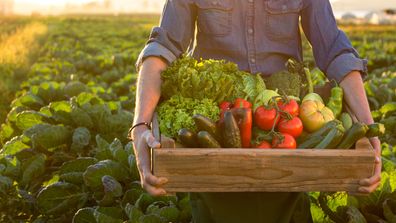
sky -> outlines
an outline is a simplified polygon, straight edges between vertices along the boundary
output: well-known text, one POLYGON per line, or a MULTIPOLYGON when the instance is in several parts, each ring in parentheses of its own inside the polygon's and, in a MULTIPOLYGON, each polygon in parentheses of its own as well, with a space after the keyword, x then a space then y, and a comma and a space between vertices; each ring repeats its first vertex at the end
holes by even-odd
MULTIPOLYGON (((100 0, 14 0, 15 2, 14 10, 18 13, 29 14, 33 11, 38 12, 45 14, 51 12, 55 14, 67 3, 76 5, 95 1, 98 2, 103 2, 100 0)), ((362 12, 375 11, 380 10, 386 8, 396 8, 396 0, 329 0, 332 2, 333 8, 336 14, 344 13, 349 11, 362 12)), ((134 12, 142 12, 146 11, 152 12, 156 12, 160 13, 165 0, 113 0, 114 4, 113 7, 116 11, 127 12, 133 11, 134 12), (145 1, 149 3, 144 4, 145 1)))

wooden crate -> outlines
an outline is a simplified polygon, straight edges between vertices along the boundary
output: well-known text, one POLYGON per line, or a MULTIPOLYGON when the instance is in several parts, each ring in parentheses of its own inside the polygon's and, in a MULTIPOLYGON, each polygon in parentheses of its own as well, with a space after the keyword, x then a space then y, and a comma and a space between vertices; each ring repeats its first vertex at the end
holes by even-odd
POLYGON ((375 158, 373 149, 366 138, 357 142, 357 149, 351 150, 335 150, 303 149, 291 150, 273 149, 269 150, 257 149, 218 149, 164 148, 152 150, 152 165, 154 175, 168 178, 169 182, 163 187, 169 192, 251 192, 255 191, 278 192, 307 191, 346 191, 357 192, 359 180, 373 175, 375 158))
MULTIPOLYGON (((359 180, 373 175, 375 162, 374 151, 367 138, 359 140, 356 144, 356 149, 347 150, 335 149, 328 150, 312 149, 298 149, 294 150, 274 149, 267 150, 259 149, 232 149, 176 148, 172 140, 163 137, 161 149, 152 149, 152 170, 154 175, 168 178, 168 182, 164 188, 167 192, 283 192, 314 191, 344 191, 357 192, 359 180)), ((154 128, 154 135, 159 138, 158 128, 154 128)))

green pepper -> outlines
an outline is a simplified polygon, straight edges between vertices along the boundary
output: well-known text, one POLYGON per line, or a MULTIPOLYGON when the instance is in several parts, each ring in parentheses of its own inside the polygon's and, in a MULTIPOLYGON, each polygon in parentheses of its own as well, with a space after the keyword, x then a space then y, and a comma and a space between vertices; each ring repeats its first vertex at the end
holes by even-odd
POLYGON ((327 107, 330 108, 333 112, 335 117, 338 117, 341 113, 342 109, 343 97, 343 89, 337 85, 331 89, 331 97, 329 98, 329 102, 327 103, 327 107))

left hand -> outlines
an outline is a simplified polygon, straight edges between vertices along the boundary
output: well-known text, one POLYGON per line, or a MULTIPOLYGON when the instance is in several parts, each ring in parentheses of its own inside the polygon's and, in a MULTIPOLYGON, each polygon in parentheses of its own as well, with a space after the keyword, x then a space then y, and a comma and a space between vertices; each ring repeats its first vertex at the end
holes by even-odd
POLYGON ((380 185, 381 181, 381 169, 382 165, 381 158, 381 146, 380 141, 377 136, 372 138, 370 138, 370 142, 374 149, 376 158, 375 161, 375 165, 374 174, 372 177, 360 180, 359 182, 360 186, 358 190, 359 192, 363 193, 368 194, 376 190, 376 188, 380 185))

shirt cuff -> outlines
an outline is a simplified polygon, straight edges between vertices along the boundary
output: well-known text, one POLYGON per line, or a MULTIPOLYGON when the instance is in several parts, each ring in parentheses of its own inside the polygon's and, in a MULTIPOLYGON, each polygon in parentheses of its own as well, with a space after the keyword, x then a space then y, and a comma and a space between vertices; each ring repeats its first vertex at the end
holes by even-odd
POLYGON ((333 60, 329 66, 327 70, 327 76, 329 80, 333 79, 337 81, 337 83, 340 83, 346 75, 353 71, 359 71, 361 72, 363 81, 366 77, 367 75, 367 60, 358 58, 352 53, 346 53, 348 54, 344 54, 340 55, 333 60))
POLYGON ((160 57, 166 60, 168 63, 169 64, 176 60, 177 59, 175 55, 168 49, 162 45, 156 42, 149 42, 141 52, 138 57, 136 64, 136 69, 139 70, 144 60, 145 59, 150 56, 153 56, 160 57))

